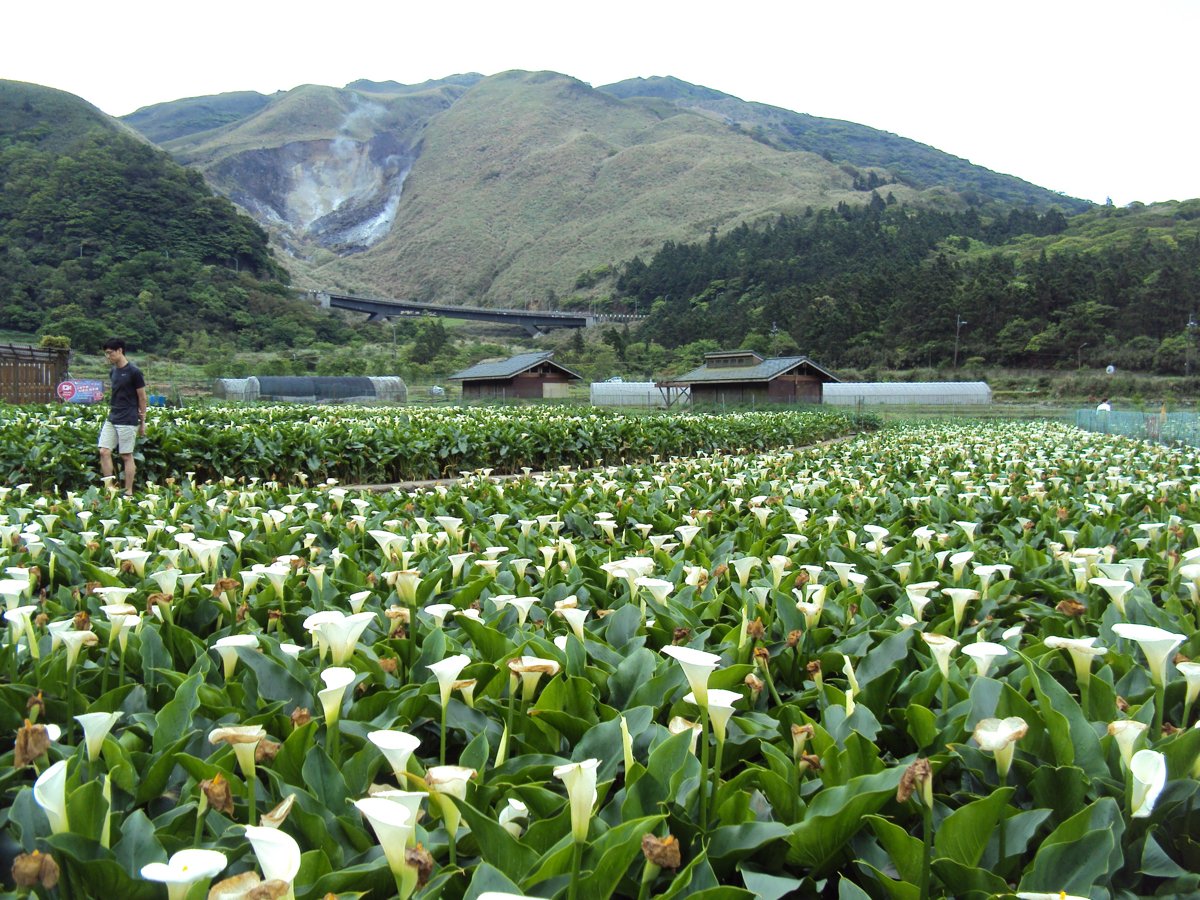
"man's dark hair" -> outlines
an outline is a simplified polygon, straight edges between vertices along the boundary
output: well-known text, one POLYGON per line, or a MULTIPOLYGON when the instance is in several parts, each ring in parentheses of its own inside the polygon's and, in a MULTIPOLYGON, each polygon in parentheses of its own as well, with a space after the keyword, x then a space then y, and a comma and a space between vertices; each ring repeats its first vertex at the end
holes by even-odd
POLYGON ((119 338, 110 338, 102 344, 102 349, 107 350, 121 350, 123 353, 126 347, 124 340, 119 338))

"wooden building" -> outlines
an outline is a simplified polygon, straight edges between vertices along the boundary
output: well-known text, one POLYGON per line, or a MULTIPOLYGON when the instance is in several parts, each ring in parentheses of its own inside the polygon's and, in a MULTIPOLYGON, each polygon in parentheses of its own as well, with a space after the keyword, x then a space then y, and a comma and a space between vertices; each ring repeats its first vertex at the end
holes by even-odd
POLYGON ((8 344, 0 346, 0 400, 15 404, 55 402, 58 398, 56 392, 57 385, 66 380, 68 375, 69 350, 56 348, 41 348, 8 344))
POLYGON ((462 400, 519 399, 566 399, 570 383, 582 380, 581 376, 552 361, 553 352, 518 354, 506 360, 479 363, 448 377, 462 383, 462 400))
POLYGON ((805 356, 764 359, 751 349, 705 353, 705 362, 698 369, 661 383, 666 386, 690 388, 692 405, 820 404, 822 400, 822 385, 840 381, 834 375, 805 356))

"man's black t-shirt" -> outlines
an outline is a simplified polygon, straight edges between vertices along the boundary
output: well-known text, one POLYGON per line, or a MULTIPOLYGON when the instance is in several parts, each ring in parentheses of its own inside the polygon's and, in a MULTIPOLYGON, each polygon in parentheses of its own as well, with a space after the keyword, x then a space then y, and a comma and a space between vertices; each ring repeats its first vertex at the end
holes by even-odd
POLYGON ((132 363, 128 363, 122 368, 113 367, 110 372, 110 381, 111 389, 109 421, 115 425, 139 425, 139 407, 137 391, 146 386, 141 370, 132 363))

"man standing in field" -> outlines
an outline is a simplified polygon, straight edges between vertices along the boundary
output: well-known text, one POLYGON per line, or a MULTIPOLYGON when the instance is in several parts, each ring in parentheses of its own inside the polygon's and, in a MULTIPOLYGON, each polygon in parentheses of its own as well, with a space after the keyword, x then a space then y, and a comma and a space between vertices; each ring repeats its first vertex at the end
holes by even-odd
POLYGON ((98 442, 102 476, 109 477, 114 476, 113 450, 117 450, 122 458, 125 496, 132 496, 135 470, 133 454, 136 438, 145 436, 147 395, 143 373, 125 357, 125 341, 114 337, 103 344, 105 358, 113 367, 110 372, 110 413, 102 427, 98 442))

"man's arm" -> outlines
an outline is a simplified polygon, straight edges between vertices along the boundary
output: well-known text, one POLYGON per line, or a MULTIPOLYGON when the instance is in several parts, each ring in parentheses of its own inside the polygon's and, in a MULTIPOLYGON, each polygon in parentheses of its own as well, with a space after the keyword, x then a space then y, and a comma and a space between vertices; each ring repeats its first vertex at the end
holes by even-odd
POLYGON ((145 431, 148 400, 147 392, 145 386, 137 389, 139 424, 139 434, 144 435, 145 431))

